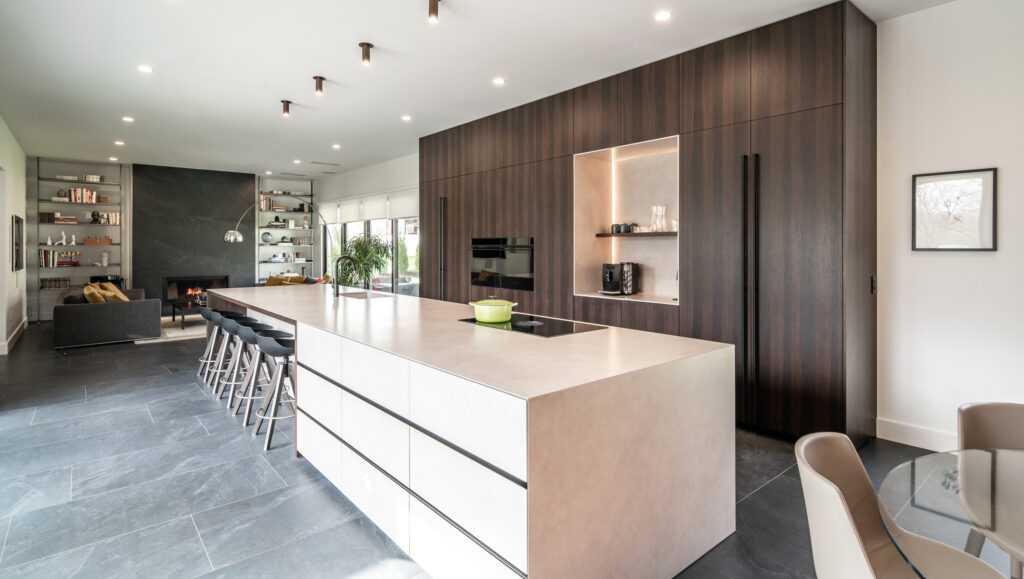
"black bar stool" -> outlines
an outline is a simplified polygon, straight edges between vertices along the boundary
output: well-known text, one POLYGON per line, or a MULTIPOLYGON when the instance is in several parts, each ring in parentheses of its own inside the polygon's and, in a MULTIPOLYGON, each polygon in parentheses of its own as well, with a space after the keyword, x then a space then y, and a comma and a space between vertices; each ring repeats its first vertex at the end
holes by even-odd
POLYGON ((241 388, 241 393, 237 396, 238 402, 235 411, 236 416, 241 409, 244 400, 245 408, 242 426, 243 433, 251 422, 254 400, 264 400, 263 389, 271 383, 271 376, 267 366, 272 360, 264 358, 263 353, 258 346, 260 336, 275 339, 294 339, 293 334, 283 331, 271 329, 258 332, 247 333, 244 329, 239 333, 243 340, 254 346, 255 353, 250 372, 241 388), (262 372, 266 381, 260 382, 260 376, 255 372, 262 372))
POLYGON ((220 336, 220 322, 222 315, 208 308, 204 307, 200 309, 200 313, 207 323, 207 342, 203 353, 199 359, 199 366, 196 376, 204 382, 206 382, 209 370, 216 359, 214 353, 217 340, 220 336))
POLYGON ((233 347, 236 341, 240 344, 240 340, 235 339, 241 322, 259 323, 255 319, 246 317, 227 318, 222 316, 220 327, 224 335, 221 341, 213 375, 209 384, 213 390, 216 398, 220 398, 223 388, 222 383, 226 374, 236 359, 234 355, 238 350, 233 347))
POLYGON ((271 381, 269 393, 261 410, 256 412, 257 420, 253 436, 258 436, 264 421, 268 422, 267 435, 263 450, 268 451, 271 445, 276 421, 294 417, 294 393, 292 387, 292 373, 291 366, 294 353, 294 340, 288 339, 278 339, 260 336, 258 340, 258 346, 263 355, 271 358, 275 364, 274 372, 271 381), (278 408, 282 403, 287 404, 291 407, 291 414, 278 416, 278 408), (289 381, 285 382, 286 375, 289 381))
MULTIPOLYGON (((239 328, 235 338, 234 353, 226 377, 222 386, 229 389, 227 408, 230 413, 234 408, 236 397, 247 384, 250 374, 259 367, 253 363, 256 357, 255 339, 258 332, 273 330, 272 326, 263 323, 242 321, 238 322, 239 328)), ((269 381, 269 374, 266 379, 269 381)))

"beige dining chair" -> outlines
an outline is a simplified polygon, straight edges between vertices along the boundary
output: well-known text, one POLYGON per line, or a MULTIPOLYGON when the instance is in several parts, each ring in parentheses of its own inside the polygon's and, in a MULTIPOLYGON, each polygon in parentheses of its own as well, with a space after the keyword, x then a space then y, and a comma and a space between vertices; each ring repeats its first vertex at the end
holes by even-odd
MULTIPOLYGON (((877 497, 857 452, 849 438, 840 433, 817 433, 802 437, 796 444, 795 452, 807 510, 815 571, 818 579, 920 579, 918 575, 890 538, 877 497)), ((906 532, 891 523, 891 528, 927 579, 1001 579, 1001 575, 985 562, 926 538, 906 532)))
MULTIPOLYGON (((1024 450, 1024 404, 1010 403, 974 403, 962 405, 958 410, 958 431, 959 449, 964 450, 986 450, 993 449, 1024 450)), ((965 550, 976 557, 980 555, 986 539, 984 532, 973 527, 969 533, 965 550)), ((1024 566, 1020 560, 1011 554, 1011 575, 1014 579, 1021 578, 1024 573, 1024 566)))

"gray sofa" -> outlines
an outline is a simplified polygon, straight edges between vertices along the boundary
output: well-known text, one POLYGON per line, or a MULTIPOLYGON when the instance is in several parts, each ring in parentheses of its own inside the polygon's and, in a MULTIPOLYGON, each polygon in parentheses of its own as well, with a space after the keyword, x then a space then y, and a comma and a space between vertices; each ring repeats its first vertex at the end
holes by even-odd
POLYGON ((161 336, 161 299, 146 299, 144 289, 123 290, 131 301, 99 304, 81 303, 65 303, 69 301, 77 301, 82 289, 70 289, 62 294, 53 312, 55 349, 130 341, 147 338, 155 338, 161 336))

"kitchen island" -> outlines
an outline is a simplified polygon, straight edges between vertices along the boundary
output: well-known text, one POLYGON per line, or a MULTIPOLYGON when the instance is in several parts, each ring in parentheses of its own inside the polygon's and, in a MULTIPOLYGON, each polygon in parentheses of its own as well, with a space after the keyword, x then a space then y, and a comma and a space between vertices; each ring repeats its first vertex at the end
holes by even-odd
POLYGON ((223 303, 293 326, 296 334, 296 449, 303 455, 434 578, 665 578, 674 576, 735 530, 734 348, 730 345, 611 327, 547 338, 459 321, 473 316, 470 306, 412 297, 347 290, 351 297, 335 298, 329 285, 210 289, 211 307, 223 303))

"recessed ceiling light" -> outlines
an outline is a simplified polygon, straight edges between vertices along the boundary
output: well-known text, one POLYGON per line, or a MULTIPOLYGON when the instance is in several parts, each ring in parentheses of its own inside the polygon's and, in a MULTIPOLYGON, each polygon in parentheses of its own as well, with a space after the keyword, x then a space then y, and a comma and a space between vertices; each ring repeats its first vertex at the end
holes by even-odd
POLYGON ((341 149, 341 145, 336 143, 332 145, 332 149, 337 150, 341 149))
POLYGON ((494 86, 501 87, 505 85, 505 78, 500 76, 497 76, 492 79, 492 83, 494 86))
POLYGON ((294 159, 293 162, 293 164, 301 164, 302 161, 299 159, 294 159))
POLYGON ((654 13, 654 17, 655 21, 660 22, 668 22, 672 16, 671 11, 667 10, 660 10, 654 13))
POLYGON ((109 158, 109 161, 113 162, 117 162, 119 157, 111 156, 109 158))
POLYGON ((403 122, 411 122, 412 120, 412 116, 407 114, 405 114, 400 117, 403 122))
POLYGON ((126 123, 132 123, 136 120, 133 117, 129 116, 122 116, 121 120, 126 123))
POLYGON ((272 171, 268 170, 266 172, 265 170, 265 175, 272 175, 273 173, 272 171))
POLYGON ((121 140, 115 140, 113 144, 116 146, 124 146, 125 144, 125 142, 121 140))
POLYGON ((146 74, 150 74, 153 72, 153 68, 149 65, 145 64, 141 64, 137 66, 137 70, 141 73, 146 74))

